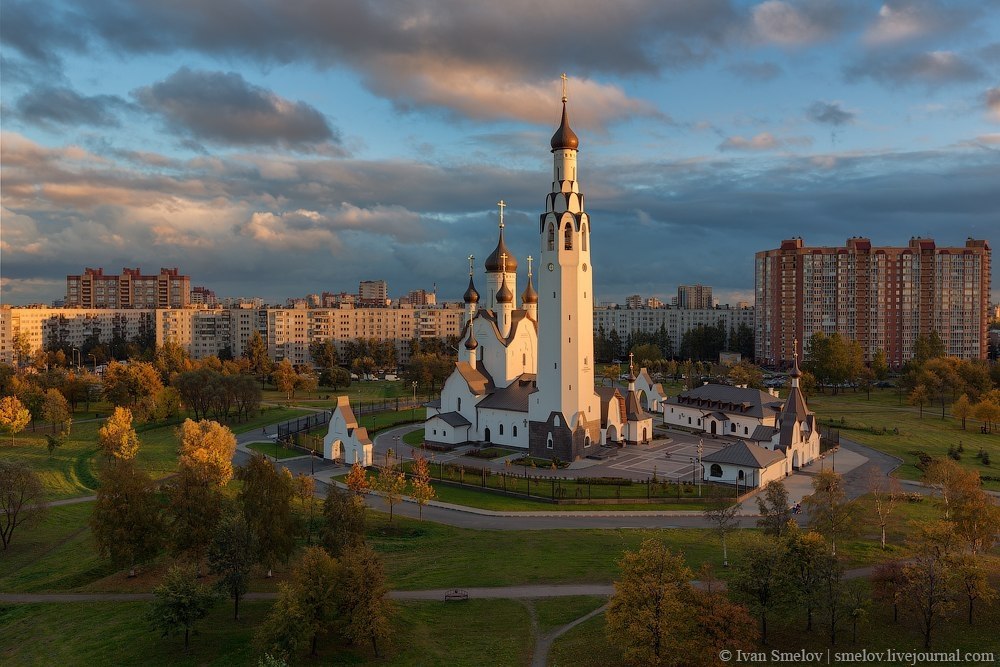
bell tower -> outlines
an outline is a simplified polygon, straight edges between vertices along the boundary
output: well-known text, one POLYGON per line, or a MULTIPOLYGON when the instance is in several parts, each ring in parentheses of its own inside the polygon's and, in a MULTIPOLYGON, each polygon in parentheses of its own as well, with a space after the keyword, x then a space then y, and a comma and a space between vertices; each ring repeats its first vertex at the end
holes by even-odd
POLYGON ((579 187, 577 164, 579 139, 570 127, 567 112, 566 77, 564 73, 561 122, 550 142, 553 159, 553 179, 550 193, 546 197, 545 212, 540 215, 540 258, 538 264, 538 288, 537 315, 539 327, 537 389, 529 401, 529 445, 531 454, 571 461, 584 455, 600 442, 600 403, 595 391, 593 347, 593 280, 590 256, 590 220, 584 209, 584 197, 579 187))

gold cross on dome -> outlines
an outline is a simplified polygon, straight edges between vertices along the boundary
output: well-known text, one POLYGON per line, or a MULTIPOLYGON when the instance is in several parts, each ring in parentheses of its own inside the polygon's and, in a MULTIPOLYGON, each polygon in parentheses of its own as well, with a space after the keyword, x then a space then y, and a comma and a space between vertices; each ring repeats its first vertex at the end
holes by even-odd
POLYGON ((633 366, 634 357, 634 353, 630 352, 629 355, 629 367, 630 371, 632 370, 633 366))
POLYGON ((499 225, 500 229, 504 229, 504 210, 507 205, 504 200, 500 200, 497 204, 499 208, 499 225))
POLYGON ((475 259, 474 255, 469 255, 468 259, 469 263, 469 275, 472 276, 474 272, 474 259, 475 259))
POLYGON ((506 262, 507 254, 502 252, 500 256, 501 260, 501 264, 502 272, 506 274, 506 262))
POLYGON ((797 350, 797 338, 793 340, 793 356, 796 360, 798 355, 797 350))
POLYGON ((561 74, 562 86, 562 101, 565 102, 567 101, 567 80, 568 78, 565 72, 561 74))
POLYGON ((528 276, 530 277, 532 274, 532 265, 533 257, 529 255, 526 259, 527 259, 528 265, 528 276))

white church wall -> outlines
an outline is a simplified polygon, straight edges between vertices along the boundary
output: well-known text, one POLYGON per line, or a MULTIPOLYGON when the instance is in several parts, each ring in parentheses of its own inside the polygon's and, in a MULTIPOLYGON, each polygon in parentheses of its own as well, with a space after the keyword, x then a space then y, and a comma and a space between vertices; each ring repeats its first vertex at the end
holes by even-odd
POLYGON ((478 432, 482 440, 486 441, 486 430, 489 429, 489 443, 521 448, 528 448, 528 429, 525 423, 527 414, 522 412, 481 408, 479 412, 479 428, 478 432))

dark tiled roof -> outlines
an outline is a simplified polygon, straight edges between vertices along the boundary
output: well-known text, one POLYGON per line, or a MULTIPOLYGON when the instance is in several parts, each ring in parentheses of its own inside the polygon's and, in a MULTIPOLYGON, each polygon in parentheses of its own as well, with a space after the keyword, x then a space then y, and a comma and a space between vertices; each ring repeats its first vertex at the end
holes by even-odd
POLYGON ((441 409, 441 402, 440 397, 439 399, 435 399, 427 402, 423 404, 425 407, 429 407, 437 409, 441 409))
POLYGON ((476 395, 482 395, 493 389, 493 382, 491 377, 480 364, 475 367, 464 361, 456 362, 456 368, 468 385, 471 392, 476 395))
POLYGON ((770 441, 776 430, 773 426, 758 425, 750 436, 750 440, 757 442, 766 441, 770 441))
POLYGON ((521 375, 506 387, 497 389, 477 404, 477 408, 485 408, 505 410, 527 412, 529 395, 537 391, 535 382, 536 378, 535 374, 526 373, 521 375))
POLYGON ((453 427, 460 427, 469 426, 472 424, 458 412, 448 412, 436 415, 435 417, 439 418, 448 424, 453 427))
POLYGON ((782 401, 766 392, 758 390, 717 384, 707 384, 666 399, 666 404, 700 408, 707 411, 718 410, 747 415, 759 418, 770 416, 781 406, 782 401))
POLYGON ((637 392, 633 391, 629 391, 625 399, 626 409, 626 419, 633 422, 651 419, 650 415, 646 413, 639 401, 637 392))
POLYGON ((741 439, 719 451, 703 457, 703 462, 735 465, 739 466, 763 469, 785 458, 782 453, 771 451, 757 445, 749 444, 741 439))
POLYGON ((601 409, 601 423, 602 427, 606 427, 608 423, 608 416, 610 403, 612 400, 621 401, 622 399, 621 395, 616 387, 607 387, 604 386, 595 388, 595 392, 599 396, 601 409))

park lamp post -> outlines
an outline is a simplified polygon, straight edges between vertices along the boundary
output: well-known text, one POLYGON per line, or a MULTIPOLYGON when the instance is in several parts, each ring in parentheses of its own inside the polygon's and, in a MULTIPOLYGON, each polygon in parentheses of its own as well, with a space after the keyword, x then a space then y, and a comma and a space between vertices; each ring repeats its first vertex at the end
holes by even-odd
POLYGON ((690 457, 690 462, 692 466, 692 484, 696 483, 695 482, 695 459, 694 457, 690 457))
POLYGON ((72 354, 71 357, 71 363, 75 362, 78 373, 80 368, 81 353, 79 349, 73 346, 71 349, 72 354))
POLYGON ((699 473, 698 478, 698 491, 699 499, 702 495, 702 491, 703 471, 702 465, 703 447, 703 439, 700 438, 697 449, 698 461, 698 469, 699 473))
POLYGON ((412 380, 413 399, 411 411, 411 420, 415 420, 415 409, 417 401, 416 396, 416 392, 418 383, 415 379, 413 382, 412 380))

